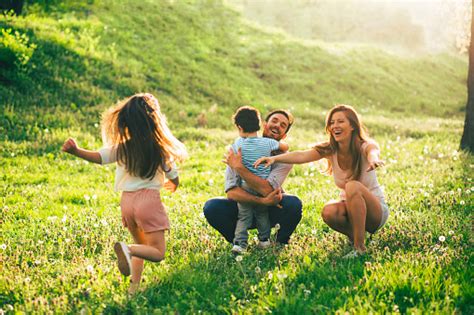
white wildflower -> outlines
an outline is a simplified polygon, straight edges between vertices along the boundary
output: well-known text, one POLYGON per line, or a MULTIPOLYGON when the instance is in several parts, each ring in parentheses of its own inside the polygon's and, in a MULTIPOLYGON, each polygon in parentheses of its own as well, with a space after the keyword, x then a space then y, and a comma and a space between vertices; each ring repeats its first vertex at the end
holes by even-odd
POLYGON ((95 193, 93 196, 92 194, 92 199, 95 200, 97 200, 97 196, 95 193))
POLYGON ((256 274, 257 273, 260 273, 261 271, 261 269, 258 265, 255 269, 256 274))
POLYGON ((7 245, 5 244, 1 244, 0 247, 0 249, 5 250, 7 247, 7 245))
POLYGON ((68 216, 64 215, 61 221, 64 223, 67 221, 67 217, 68 216))
POLYGON ((84 194, 84 198, 87 202, 88 201, 90 200, 90 196, 86 194, 85 196, 84 194))
POLYGON ((280 228, 280 224, 278 223, 276 224, 275 225, 275 230, 277 230, 277 232, 280 228))
POLYGON ((239 255, 235 257, 235 259, 237 262, 241 262, 243 258, 241 255, 239 255))
POLYGON ((439 237, 439 241, 442 242, 444 242, 446 240, 445 235, 444 237, 443 235, 439 237))

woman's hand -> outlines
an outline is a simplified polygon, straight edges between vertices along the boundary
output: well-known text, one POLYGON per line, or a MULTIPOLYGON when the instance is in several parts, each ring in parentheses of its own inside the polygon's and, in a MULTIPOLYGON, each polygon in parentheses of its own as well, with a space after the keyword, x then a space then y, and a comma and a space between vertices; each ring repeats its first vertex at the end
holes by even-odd
POLYGON ((75 139, 71 138, 68 138, 64 143, 62 147, 62 151, 65 152, 72 154, 75 154, 76 150, 77 152, 78 147, 76 142, 75 139))
POLYGON ((372 161, 368 161, 369 167, 367 168, 367 172, 369 172, 376 169, 377 168, 383 166, 385 164, 384 161, 381 160, 377 158, 372 161))
POLYGON ((264 167, 268 167, 273 164, 274 164, 275 160, 275 157, 264 157, 257 159, 253 166, 256 168, 261 164, 264 164, 264 167))

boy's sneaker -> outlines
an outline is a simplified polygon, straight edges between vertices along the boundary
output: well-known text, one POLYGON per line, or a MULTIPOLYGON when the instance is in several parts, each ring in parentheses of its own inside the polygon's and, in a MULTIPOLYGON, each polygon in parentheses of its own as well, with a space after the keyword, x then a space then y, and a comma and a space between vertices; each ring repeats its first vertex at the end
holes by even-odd
POLYGON ((260 249, 264 249, 268 248, 272 245, 270 241, 268 240, 260 240, 258 243, 257 247, 260 249))
POLYGON ((116 242, 114 246, 114 249, 118 259, 118 267, 121 273, 125 276, 129 276, 131 273, 131 258, 130 251, 127 245, 123 242, 116 242))
POLYGON ((344 259, 355 259, 355 258, 364 256, 366 253, 367 252, 362 252, 355 249, 354 249, 347 254, 342 257, 344 259))
POLYGON ((242 254, 246 252, 246 249, 242 247, 241 246, 236 244, 237 245, 233 245, 232 249, 232 253, 237 254, 242 254))

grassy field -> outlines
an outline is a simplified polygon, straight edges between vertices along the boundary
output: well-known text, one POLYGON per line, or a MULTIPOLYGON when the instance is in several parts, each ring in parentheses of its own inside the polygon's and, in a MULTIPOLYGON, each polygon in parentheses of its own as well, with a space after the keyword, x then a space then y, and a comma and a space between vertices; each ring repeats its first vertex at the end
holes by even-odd
POLYGON ((5 312, 100 313, 296 313, 470 313, 474 312, 472 225, 474 202, 474 157, 458 150, 464 117, 466 58, 447 54, 416 57, 394 55, 369 46, 305 42, 280 33, 265 32, 241 19, 237 13, 218 1, 67 1, 56 7, 33 6, 23 17, 0 17, 0 26, 26 35, 33 54, 29 61, 0 69, 0 308, 5 312), (323 129, 325 112, 335 103, 352 103, 360 112, 372 136, 380 143, 387 166, 377 172, 392 213, 386 226, 368 241, 369 255, 349 262, 341 258, 349 249, 346 240, 326 227, 319 215, 324 202, 339 196, 331 178, 319 174, 320 164, 295 166, 285 184, 285 189, 303 200, 303 218, 287 248, 252 249, 238 262, 221 236, 208 225, 201 212, 205 200, 223 194, 224 166, 220 161, 225 147, 237 136, 230 120, 231 113, 241 104, 252 104, 264 112, 277 106, 290 109, 297 118, 288 140, 293 151, 324 139, 323 129), (186 145, 191 156, 180 168, 182 184, 176 194, 163 193, 171 222, 166 260, 158 264, 146 264, 142 291, 130 299, 126 293, 128 282, 117 271, 112 245, 118 240, 132 240, 121 226, 118 194, 113 192, 114 167, 92 165, 58 152, 63 141, 73 135, 83 147, 100 148, 100 113, 118 99, 140 91, 156 93, 175 133, 186 145))

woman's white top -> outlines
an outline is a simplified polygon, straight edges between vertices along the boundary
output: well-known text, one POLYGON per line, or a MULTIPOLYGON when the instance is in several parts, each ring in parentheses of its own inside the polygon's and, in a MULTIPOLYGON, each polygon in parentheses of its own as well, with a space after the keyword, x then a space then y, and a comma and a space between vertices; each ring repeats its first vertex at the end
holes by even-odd
MULTIPOLYGON (((375 169, 368 172, 366 171, 369 166, 366 153, 367 145, 372 144, 379 146, 373 141, 366 141, 361 146, 361 161, 362 159, 360 179, 359 177, 358 181, 360 182, 379 199, 384 201, 384 197, 383 192, 377 180, 375 169)), ((328 157, 332 165, 332 170, 335 183, 337 187, 341 189, 340 196, 341 200, 346 200, 346 196, 344 188, 349 179, 348 179, 352 173, 350 169, 346 170, 342 170, 339 165, 337 158, 337 154, 335 153, 328 157)))
MULTIPOLYGON (((150 179, 148 178, 143 178, 131 175, 121 163, 117 163, 115 179, 114 190, 117 191, 136 191, 142 189, 154 189, 158 190, 162 188, 165 181, 165 177, 169 179, 174 179, 179 176, 175 167, 171 168, 171 170, 167 172, 163 171, 162 167, 158 168, 154 177, 150 179)), ((117 162, 117 147, 111 146, 113 147, 106 147, 102 148, 98 151, 101 157, 101 164, 107 164, 117 162)))

